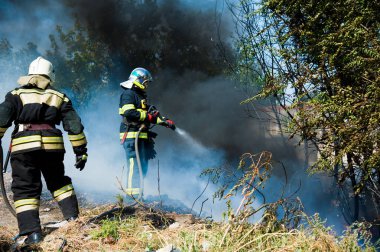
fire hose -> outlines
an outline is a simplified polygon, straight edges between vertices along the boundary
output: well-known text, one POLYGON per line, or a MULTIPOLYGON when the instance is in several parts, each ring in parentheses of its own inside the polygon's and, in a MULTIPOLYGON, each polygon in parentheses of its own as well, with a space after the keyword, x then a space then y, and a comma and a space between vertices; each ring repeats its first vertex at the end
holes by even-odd
MULTIPOLYGON (((135 149, 137 164, 139 170, 140 180, 139 195, 137 199, 138 200, 140 201, 143 195, 144 186, 144 182, 143 173, 141 162, 138 141, 139 140, 139 136, 142 130, 146 129, 148 127, 144 124, 142 124, 139 128, 138 132, 136 133, 135 140, 135 149)), ((148 110, 148 113, 152 113, 156 112, 159 114, 159 113, 153 105, 151 105, 148 110)), ((124 134, 122 141, 122 145, 123 144, 127 135, 128 131, 128 128, 127 130, 124 134)), ((162 121, 165 121, 165 119, 159 115, 159 116, 162 121)), ((175 130, 175 127, 171 127, 171 129, 175 130)), ((154 124, 150 129, 155 126, 154 124)))
POLYGON ((138 200, 141 200, 143 194, 144 182, 143 174, 139 150, 138 145, 139 136, 142 130, 146 128, 146 126, 147 125, 143 124, 140 126, 135 138, 135 146, 136 158, 139 171, 140 177, 140 184, 138 200))
POLYGON ((5 162, 4 164, 3 159, 3 150, 1 146, 0 149, 0 158, 1 166, 0 179, 0 183, 2 195, 2 197, 7 207, 14 217, 16 217, 16 213, 14 209, 9 201, 6 191, 5 186, 4 179, 4 175, 6 172, 10 157, 11 149, 11 143, 8 151, 5 162))

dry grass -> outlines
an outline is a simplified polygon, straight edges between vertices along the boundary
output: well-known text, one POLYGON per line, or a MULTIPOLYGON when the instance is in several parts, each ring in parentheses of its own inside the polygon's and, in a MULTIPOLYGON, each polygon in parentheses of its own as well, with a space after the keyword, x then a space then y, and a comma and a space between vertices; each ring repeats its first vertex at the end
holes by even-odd
MULTIPOLYGON (((252 203, 255 199, 255 193, 269 177, 271 169, 270 162, 270 154, 263 153, 259 155, 243 154, 240 166, 244 170, 243 177, 237 181, 235 179, 231 190, 227 191, 225 186, 218 192, 227 199, 239 192, 244 196, 238 209, 232 209, 228 200, 225 215, 226 221, 217 223, 203 220, 185 222, 173 227, 173 215, 153 210, 141 204, 136 207, 120 208, 121 201, 116 206, 106 205, 82 211, 82 216, 74 222, 69 223, 65 226, 46 235, 44 240, 35 251, 153 251, 171 245, 185 252, 206 252, 271 251, 291 252, 318 251, 344 252, 367 251, 377 251, 370 241, 371 237, 368 231, 369 227, 362 223, 356 224, 349 228, 343 236, 337 236, 317 215, 311 216, 304 215, 302 205, 299 199, 281 198, 277 202, 267 203, 257 209, 252 209, 252 203), (249 219, 259 211, 263 210, 264 214, 258 224, 250 223, 249 219), (107 216, 95 219, 93 218, 106 212, 107 216), (277 213, 282 211, 284 213, 280 220, 277 213), (109 212, 113 207, 119 207, 117 211, 109 212), (362 245, 358 245, 359 239, 362 245)), ((11 241, 11 231, 3 227, 0 231, 0 240, 5 252, 11 241)))
POLYGON ((14 232, 13 230, 9 230, 8 228, 0 226, 0 251, 9 251, 12 244, 12 240, 11 240, 13 236, 14 232))
MULTIPOLYGON (((192 224, 182 224, 176 228, 169 228, 170 219, 166 224, 156 220, 166 218, 163 214, 138 207, 133 215, 117 214, 113 217, 96 223, 87 223, 90 218, 111 209, 111 206, 104 206, 94 209, 85 211, 79 219, 65 226, 46 235, 44 241, 38 246, 37 251, 59 251, 59 247, 66 241, 63 251, 144 251, 155 250, 171 244, 183 251, 207 251, 211 252, 222 251, 321 251, 343 252, 350 251, 376 251, 373 247, 367 246, 361 247, 357 245, 358 235, 356 229, 350 231, 344 236, 338 237, 322 224, 324 223, 316 216, 306 218, 307 222, 298 229, 289 230, 283 227, 276 228, 261 224, 253 224, 243 223, 239 225, 229 222, 225 223, 207 222, 199 220, 192 224), (114 229, 118 232, 108 232, 114 229)), ((5 228, 0 228, 0 240, 5 249, 11 242, 11 233, 5 228)))

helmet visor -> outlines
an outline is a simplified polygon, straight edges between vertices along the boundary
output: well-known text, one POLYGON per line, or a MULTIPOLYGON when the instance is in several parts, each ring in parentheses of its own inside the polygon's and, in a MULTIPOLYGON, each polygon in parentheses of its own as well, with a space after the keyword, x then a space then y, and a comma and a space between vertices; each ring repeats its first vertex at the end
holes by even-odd
POLYGON ((144 80, 142 84, 145 88, 148 88, 149 84, 153 81, 151 80, 144 80))

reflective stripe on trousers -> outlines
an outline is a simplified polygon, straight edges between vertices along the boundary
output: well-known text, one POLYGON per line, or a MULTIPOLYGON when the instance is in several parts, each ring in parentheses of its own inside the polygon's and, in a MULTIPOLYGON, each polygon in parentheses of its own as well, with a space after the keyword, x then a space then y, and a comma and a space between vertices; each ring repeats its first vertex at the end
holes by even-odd
POLYGON ((17 200, 14 202, 16 213, 19 214, 19 213, 31 210, 37 210, 38 212, 40 202, 39 199, 33 198, 26 198, 28 199, 23 199, 17 200))
MULTIPOLYGON (((135 139, 128 139, 124 142, 123 146, 125 150, 126 155, 127 167, 127 184, 125 190, 126 194, 136 196, 140 193, 140 174, 138 164, 136 159, 135 144, 135 139)), ((143 177, 145 178, 148 168, 148 162, 144 154, 143 150, 144 146, 144 142, 140 141, 141 146, 139 146, 140 151, 139 152, 141 160, 142 169, 143 177)))

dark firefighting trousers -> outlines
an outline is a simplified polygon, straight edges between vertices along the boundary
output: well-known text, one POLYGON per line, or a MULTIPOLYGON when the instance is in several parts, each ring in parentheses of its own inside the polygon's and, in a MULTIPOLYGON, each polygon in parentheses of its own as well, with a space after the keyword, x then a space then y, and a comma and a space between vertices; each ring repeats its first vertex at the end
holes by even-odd
MULTIPOLYGON (((140 173, 136 157, 135 142, 135 138, 131 138, 124 141, 123 146, 125 150, 127 163, 127 183, 126 194, 137 198, 140 192, 141 185, 140 182, 140 173)), ((144 139, 139 139, 138 146, 139 154, 141 162, 142 170, 142 175, 144 179, 146 175, 148 170, 148 152, 147 148, 148 142, 144 139)))
POLYGON ((64 152, 47 152, 43 150, 37 150, 23 153, 11 154, 12 176, 12 189, 20 234, 23 235, 33 232, 40 232, 41 230, 39 215, 39 203, 42 190, 41 172, 45 179, 48 190, 52 193, 53 197, 57 201, 65 219, 78 216, 79 212, 77 199, 70 178, 64 175, 64 166, 63 162, 64 156, 64 152))

